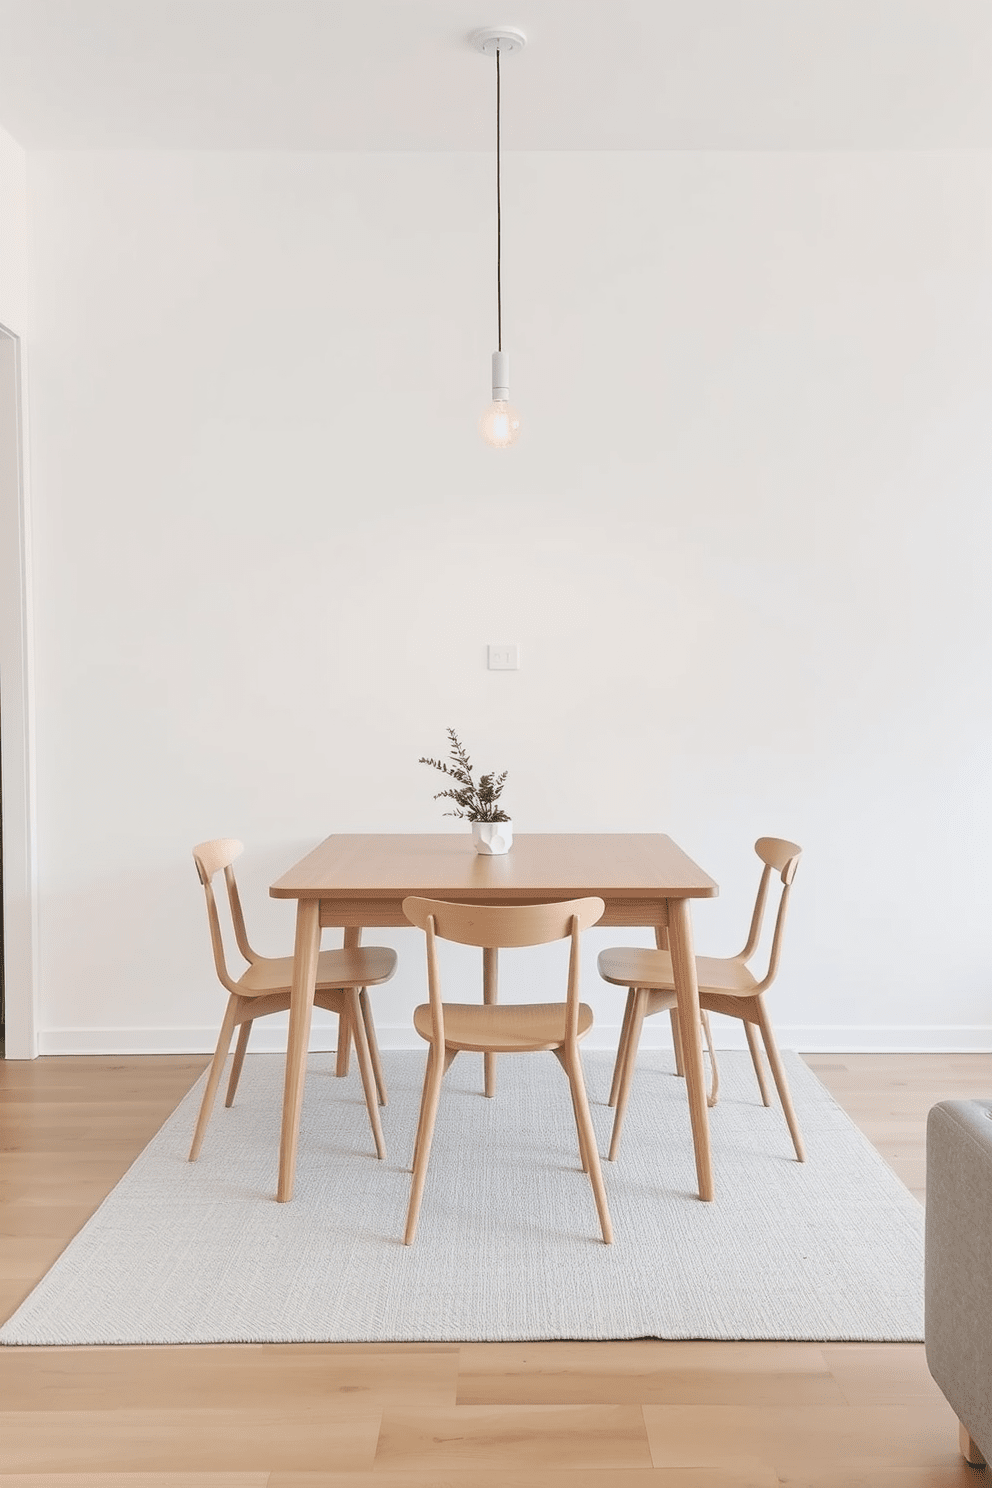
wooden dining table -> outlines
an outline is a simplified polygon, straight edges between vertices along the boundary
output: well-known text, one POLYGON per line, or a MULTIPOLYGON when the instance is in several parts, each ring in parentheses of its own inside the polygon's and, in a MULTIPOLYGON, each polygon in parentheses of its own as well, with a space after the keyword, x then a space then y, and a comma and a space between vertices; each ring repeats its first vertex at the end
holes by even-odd
MULTIPOLYGON (((277 1194, 280 1203, 292 1199, 318 954, 324 927, 342 927, 345 947, 359 946, 363 929, 408 926, 401 902, 408 896, 493 905, 534 904, 591 896, 603 898, 606 907, 599 926, 652 928, 659 946, 667 946, 672 956, 681 1048, 700 1200, 714 1197, 690 900, 716 896, 719 887, 667 835, 651 833, 540 833, 516 835, 509 853, 493 856, 476 853, 468 833, 410 834, 359 833, 330 835, 270 887, 271 897, 298 901, 277 1194)), ((497 952, 483 951, 483 998, 490 1003, 497 999, 497 952)), ((487 1096, 495 1091, 495 1066, 489 1062, 484 1076, 487 1096)), ((339 1038, 339 1073, 344 1033, 339 1038)))

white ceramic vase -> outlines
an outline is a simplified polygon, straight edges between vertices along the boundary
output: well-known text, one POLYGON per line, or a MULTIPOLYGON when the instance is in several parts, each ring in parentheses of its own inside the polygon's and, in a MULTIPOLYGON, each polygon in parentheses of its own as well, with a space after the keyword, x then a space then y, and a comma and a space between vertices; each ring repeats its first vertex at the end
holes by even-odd
POLYGON ((472 822, 473 844, 477 853, 485 855, 500 855, 508 852, 512 844, 512 822, 472 822))

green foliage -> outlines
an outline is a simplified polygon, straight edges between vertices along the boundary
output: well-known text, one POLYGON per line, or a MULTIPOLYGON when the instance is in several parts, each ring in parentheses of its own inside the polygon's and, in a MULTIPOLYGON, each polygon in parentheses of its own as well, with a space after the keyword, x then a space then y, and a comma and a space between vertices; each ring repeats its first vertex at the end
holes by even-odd
POLYGON ((447 811, 444 815, 467 819, 473 822, 508 822, 512 819, 501 809, 498 803, 508 772, 484 774, 475 784, 471 762, 455 731, 448 727, 447 732, 450 744, 449 763, 421 756, 418 762, 435 768, 456 782, 455 787, 436 792, 433 799, 451 799, 458 809, 447 811))

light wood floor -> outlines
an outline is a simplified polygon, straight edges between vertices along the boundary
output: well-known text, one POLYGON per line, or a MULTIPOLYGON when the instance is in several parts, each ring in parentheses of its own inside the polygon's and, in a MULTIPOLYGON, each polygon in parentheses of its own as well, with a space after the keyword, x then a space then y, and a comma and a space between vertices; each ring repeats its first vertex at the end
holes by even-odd
MULTIPOLYGON (((552 1488, 941 1488, 986 1482, 958 1456, 956 1422, 926 1370, 922 1345, 642 1343, 427 1346, 268 1346, 0 1349, 0 1488, 83 1488, 552 1488)), ((52 1058, 0 1065, 0 1315, 7 1316, 25 1296, 169 1114, 206 1064, 200 1057, 52 1058)), ((924 1196, 924 1116, 935 1100, 986 1093, 992 1085, 992 1056, 811 1056, 808 1062, 915 1193, 924 1196)))

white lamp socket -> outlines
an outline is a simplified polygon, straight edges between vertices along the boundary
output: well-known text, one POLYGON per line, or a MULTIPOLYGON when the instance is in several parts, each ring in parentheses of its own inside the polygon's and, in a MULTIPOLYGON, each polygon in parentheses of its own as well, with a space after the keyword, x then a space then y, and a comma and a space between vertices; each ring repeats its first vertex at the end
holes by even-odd
POLYGON ((492 395, 493 401, 509 401, 509 353, 496 350, 492 355, 492 395))

